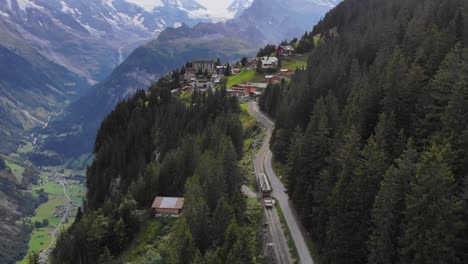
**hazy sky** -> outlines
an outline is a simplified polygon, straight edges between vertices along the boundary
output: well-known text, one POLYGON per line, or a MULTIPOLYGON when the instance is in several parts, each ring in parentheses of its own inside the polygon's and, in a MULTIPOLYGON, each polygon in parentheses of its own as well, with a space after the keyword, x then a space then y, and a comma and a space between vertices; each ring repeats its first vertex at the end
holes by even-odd
POLYGON ((232 17, 232 14, 227 13, 227 8, 231 5, 234 0, 195 0, 199 3, 204 6, 209 10, 205 11, 205 13, 207 13, 212 16, 217 17, 223 17, 227 18, 228 17, 232 17))
MULTIPOLYGON (((208 14, 215 17, 229 17, 233 15, 227 12, 227 8, 235 1, 233 0, 194 0, 197 2, 206 7, 208 10, 204 11, 195 12, 194 15, 201 16, 208 14)), ((134 3, 144 8, 149 11, 153 10, 154 8, 162 5, 162 0, 126 0, 129 2, 134 3)))
POLYGON ((229 6, 233 1, 234 0, 196 0, 196 1, 205 6, 211 11, 214 12, 225 12, 223 11, 229 7, 229 6))

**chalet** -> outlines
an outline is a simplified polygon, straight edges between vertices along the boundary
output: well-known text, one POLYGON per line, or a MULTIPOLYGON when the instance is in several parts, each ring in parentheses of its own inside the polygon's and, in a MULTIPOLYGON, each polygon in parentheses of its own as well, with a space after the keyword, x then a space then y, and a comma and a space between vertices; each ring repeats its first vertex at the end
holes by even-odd
POLYGON ((290 45, 280 45, 277 50, 278 57, 279 56, 286 57, 290 56, 294 53, 295 49, 290 45))
POLYGON ((225 66, 221 65, 223 66, 218 66, 214 67, 216 68, 215 72, 216 70, 216 74, 220 75, 224 75, 226 71, 227 67, 228 66, 225 66))
POLYGON ((197 71, 192 67, 186 67, 185 70, 185 74, 193 74, 195 75, 197 71))
POLYGON ((215 83, 213 84, 217 84, 221 83, 222 80, 224 76, 222 75, 212 75, 211 80, 211 82, 215 83))
POLYGON ((258 91, 262 92, 267 88, 268 84, 269 83, 261 83, 249 82, 246 84, 250 84, 248 85, 255 87, 258 91))
POLYGON ((255 87, 247 83, 244 84, 236 85, 232 87, 232 92, 233 90, 234 95, 241 97, 242 96, 248 96, 253 93, 257 91, 255 87))
POLYGON ((158 197, 160 196, 156 197, 152 205, 152 208, 156 215, 160 215, 179 216, 181 213, 183 208, 184 202, 184 198, 176 197, 158 197))
POLYGON ((241 69, 237 68, 233 68, 231 71, 233 75, 236 75, 240 73, 241 71, 241 69))
POLYGON ((274 83, 272 84, 278 83, 284 78, 279 74, 277 75, 267 75, 265 76, 265 80, 269 83, 274 83))
POLYGON ((291 77, 294 73, 294 72, 288 69, 281 69, 279 75, 284 78, 286 78, 291 77))
POLYGON ((278 66, 279 61, 277 57, 272 57, 266 56, 261 58, 262 66, 263 69, 270 69, 277 68, 278 66))
POLYGON ((252 58, 254 59, 249 59, 247 62, 247 63, 245 67, 248 69, 254 69, 258 66, 257 65, 259 58, 252 58))
POLYGON ((191 73, 185 73, 184 76, 184 80, 189 82, 197 80, 196 79, 196 75, 191 73))
POLYGON ((204 72, 208 72, 209 74, 213 74, 215 71, 215 61, 211 60, 198 60, 192 62, 192 68, 196 70, 197 72, 201 70, 204 74, 204 72))

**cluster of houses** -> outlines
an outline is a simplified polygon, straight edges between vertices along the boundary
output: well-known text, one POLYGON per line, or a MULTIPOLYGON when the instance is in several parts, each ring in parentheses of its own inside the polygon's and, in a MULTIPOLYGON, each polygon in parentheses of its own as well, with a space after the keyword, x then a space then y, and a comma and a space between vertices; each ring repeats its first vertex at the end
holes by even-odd
POLYGON ((174 94, 180 91, 180 90, 185 91, 190 90, 192 91, 196 89, 200 91, 205 92, 209 89, 214 90, 216 86, 221 82, 224 77, 225 71, 225 66, 215 66, 216 62, 212 60, 200 60, 191 62, 191 67, 186 67, 185 72, 181 81, 181 88, 173 91, 174 94))
MULTIPOLYGON (((277 48, 276 52, 278 57, 272 56, 266 56, 247 60, 245 67, 248 70, 258 69, 259 64, 264 72, 272 72, 275 74, 266 74, 263 82, 248 82, 233 86, 228 92, 236 96, 242 97, 247 96, 258 96, 264 91, 269 83, 275 84, 286 78, 289 78, 294 72, 287 69, 281 69, 279 57, 288 57, 294 55, 294 48, 289 45, 282 45, 277 48)), ((198 60, 192 62, 189 67, 185 67, 185 72, 181 81, 181 88, 173 91, 173 93, 177 93, 181 91, 196 90, 203 92, 210 90, 214 91, 216 86, 220 84, 229 71, 229 75, 236 75, 241 72, 241 68, 231 68, 230 66, 217 64, 215 60, 198 60)))

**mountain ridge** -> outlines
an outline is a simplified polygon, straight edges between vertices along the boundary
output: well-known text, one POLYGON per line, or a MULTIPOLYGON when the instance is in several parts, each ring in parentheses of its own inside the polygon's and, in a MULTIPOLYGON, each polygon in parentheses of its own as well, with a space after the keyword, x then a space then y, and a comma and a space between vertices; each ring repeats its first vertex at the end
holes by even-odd
POLYGON ((45 148, 64 154, 70 149, 78 150, 76 154, 91 148, 92 140, 102 118, 108 113, 119 100, 123 100, 138 89, 143 89, 171 70, 193 59, 208 58, 219 58, 226 62, 239 60, 244 56, 250 57, 255 55, 258 49, 269 43, 279 43, 283 40, 301 35, 312 27, 323 15, 329 9, 307 0, 293 0, 303 5, 299 11, 280 0, 257 0, 238 17, 223 23, 199 23, 192 27, 187 25, 177 28, 170 28, 161 33, 158 38, 136 49, 122 64, 117 67, 107 79, 96 86, 94 92, 79 100, 68 109, 68 114, 49 129, 55 135, 46 142, 45 148), (87 128, 86 144, 78 144, 75 131, 68 128, 77 128, 81 131, 83 127, 87 128), (81 105, 89 106, 82 110, 81 105), (90 102, 95 102, 93 106, 90 102))

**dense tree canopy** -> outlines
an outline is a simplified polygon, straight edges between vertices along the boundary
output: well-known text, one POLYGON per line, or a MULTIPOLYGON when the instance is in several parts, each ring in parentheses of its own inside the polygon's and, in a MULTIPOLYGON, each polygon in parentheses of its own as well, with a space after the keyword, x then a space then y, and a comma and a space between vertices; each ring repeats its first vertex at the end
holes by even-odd
POLYGON ((195 92, 188 107, 170 94, 175 82, 180 82, 176 73, 163 78, 146 92, 140 90, 131 98, 118 104, 114 111, 104 120, 98 133, 94 149, 95 158, 87 172, 88 191, 84 213, 80 212, 71 228, 61 236, 52 257, 53 263, 115 263, 146 220, 146 214, 156 196, 185 197, 184 212, 169 235, 172 240, 167 248, 164 244, 142 256, 141 261, 149 263, 204 263, 210 259, 215 259, 220 263, 255 263, 255 246, 245 234, 248 219, 245 213, 245 202, 240 191, 242 176, 237 164, 243 153, 243 129, 239 119, 240 108, 237 99, 227 96, 225 89, 204 94, 195 92))
POLYGON ((276 126, 271 143, 275 159, 287 166, 290 195, 306 227, 317 244, 322 263, 466 263, 468 246, 467 196, 468 168, 467 158, 468 105, 467 66, 468 42, 466 1, 446 0, 347 0, 331 11, 302 41, 317 39, 316 44, 305 49, 311 52, 306 69, 299 69, 288 86, 269 86, 259 102, 261 108, 276 120, 276 126))

